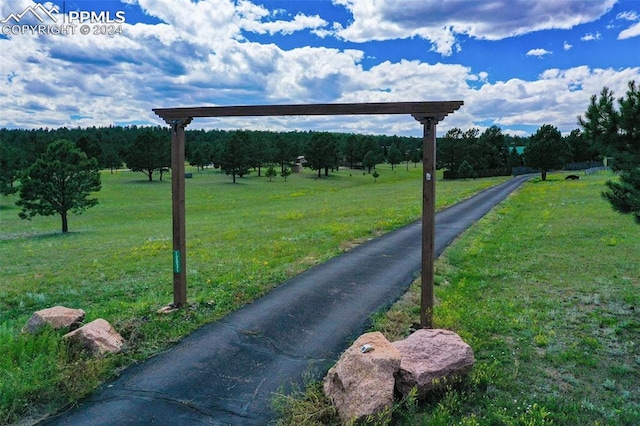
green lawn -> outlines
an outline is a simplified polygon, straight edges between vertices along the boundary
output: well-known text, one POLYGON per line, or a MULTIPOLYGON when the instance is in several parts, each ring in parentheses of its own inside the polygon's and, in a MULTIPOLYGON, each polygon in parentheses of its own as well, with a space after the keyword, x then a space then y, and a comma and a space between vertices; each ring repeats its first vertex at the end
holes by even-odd
MULTIPOLYGON (((640 299, 640 225, 634 223, 632 217, 615 213, 600 194, 611 174, 581 175, 578 182, 563 181, 563 175, 551 175, 546 183, 534 178, 446 250, 436 264, 437 300, 434 317, 436 327, 451 329, 459 333, 475 350, 476 365, 469 379, 458 386, 399 416, 399 424, 450 425, 636 425, 640 424, 640 299)), ((412 291, 388 313, 379 315, 376 327, 393 340, 401 338, 411 322, 419 319, 418 285, 414 284, 412 291)))
MULTIPOLYGON (((31 222, 19 219, 14 196, 0 196, 0 258, 2 262, 0 290, 0 424, 53 408, 79 397, 121 367, 163 349, 203 323, 213 321, 257 297, 292 276, 317 263, 350 249, 355 243, 417 220, 421 213, 421 168, 411 165, 407 171, 403 165, 393 172, 386 166, 379 167, 379 180, 361 171, 341 170, 328 178, 316 179, 313 171, 290 176, 286 182, 279 176, 272 182, 252 174, 233 185, 230 178, 217 171, 193 172, 193 178, 186 181, 188 308, 171 317, 155 314, 156 310, 172 301, 171 185, 169 176, 164 182, 145 182, 145 175, 122 171, 102 174, 103 188, 97 195, 100 204, 79 216, 70 216, 68 234, 61 234, 59 216, 35 217, 31 222), (46 333, 36 336, 24 336, 19 331, 33 311, 57 305, 85 309, 87 322, 101 317, 110 321, 128 342, 125 353, 94 362, 70 353, 59 342, 59 333, 46 333)), ((459 181, 438 181, 437 204, 440 209, 506 178, 459 181)))

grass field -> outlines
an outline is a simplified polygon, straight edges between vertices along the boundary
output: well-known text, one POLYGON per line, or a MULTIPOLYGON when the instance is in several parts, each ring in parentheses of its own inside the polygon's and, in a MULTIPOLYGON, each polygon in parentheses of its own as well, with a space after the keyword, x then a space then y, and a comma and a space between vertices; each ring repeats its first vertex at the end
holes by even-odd
MULTIPOLYGON (((548 182, 532 179, 450 246, 436 263, 436 306, 434 312, 435 327, 455 330, 475 350, 476 364, 468 379, 420 404, 410 400, 397 408, 395 425, 640 425, 640 295, 640 227, 632 218, 614 212, 600 195, 610 174, 580 176, 580 181, 566 182, 562 174, 550 175, 548 182)), ((315 383, 295 398, 281 398, 280 406, 285 407, 281 424, 294 424, 306 416, 305 424, 336 424, 335 414, 323 396, 319 384, 315 383)), ((419 283, 414 283, 410 292, 388 312, 378 314, 374 327, 393 341, 405 336, 411 323, 419 320, 419 283)))
MULTIPOLYGON (((0 257, 2 264, 0 287, 0 424, 52 410, 81 396, 122 367, 162 350, 199 326, 223 316, 312 265, 348 250, 353 244, 419 219, 421 211, 421 169, 411 165, 409 169, 380 167, 378 181, 360 171, 342 170, 328 178, 316 179, 313 171, 290 176, 286 182, 280 176, 272 182, 252 174, 233 185, 230 177, 212 170, 194 174, 186 183, 188 308, 170 316, 157 315, 156 310, 172 301, 171 181, 146 183, 146 176, 129 172, 103 173, 98 205, 79 216, 69 216, 69 234, 61 234, 59 216, 35 217, 31 222, 19 219, 14 196, 0 198, 0 257), (111 322, 127 341, 125 353, 95 361, 67 352, 66 346, 59 343, 60 333, 46 332, 36 336, 21 335, 20 330, 34 311, 57 305, 85 309, 87 322, 101 317, 111 322)), ((438 181, 437 208, 447 206, 506 178, 459 181, 438 181)))

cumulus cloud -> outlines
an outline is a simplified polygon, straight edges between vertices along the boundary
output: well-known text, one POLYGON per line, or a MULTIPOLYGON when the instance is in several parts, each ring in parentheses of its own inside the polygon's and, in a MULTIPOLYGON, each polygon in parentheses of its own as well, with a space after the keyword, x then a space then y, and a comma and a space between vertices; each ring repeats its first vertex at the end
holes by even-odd
POLYGON ((552 52, 542 48, 535 48, 537 49, 532 49, 527 52, 526 55, 529 56, 533 56, 541 58, 547 55, 551 55, 553 53, 552 52))
MULTIPOLYGON (((540 126, 546 123, 551 123, 564 133, 578 127, 577 116, 584 115, 591 96, 600 92, 604 81, 616 93, 625 93, 628 80, 637 79, 640 74, 640 68, 626 69, 622 71, 611 69, 592 69, 586 66, 580 66, 563 70, 559 69, 551 69, 543 72, 536 81, 528 81, 516 78, 483 86, 479 89, 470 91, 465 99, 465 107, 479 122, 483 119, 491 120, 503 128, 526 125, 540 126)), ((453 115, 452 121, 458 118, 453 115)))
POLYGON ((275 11, 271 12, 262 6, 258 6, 246 1, 238 2, 237 12, 242 18, 240 24, 242 29, 260 34, 277 34, 275 33, 289 34, 308 29, 317 30, 328 25, 328 22, 316 15, 312 16, 307 16, 303 14, 297 14, 292 20, 274 19, 280 11, 275 11))
POLYGON ((588 33, 582 37, 581 38, 582 41, 588 41, 601 40, 602 38, 602 36, 600 32, 596 32, 595 34, 591 33, 588 33))
POLYGON ((633 11, 627 11, 616 14, 616 19, 619 20, 637 22, 620 32, 617 38, 618 40, 622 40, 640 36, 640 22, 635 21, 640 21, 640 16, 637 12, 633 11))
POLYGON ((563 45, 563 49, 566 51, 570 50, 573 46, 566 41, 564 41, 563 45))
POLYGON ((272 22, 266 22, 262 23, 255 29, 253 29, 249 26, 244 26, 244 29, 252 30, 258 33, 265 33, 274 34, 279 32, 283 34, 291 34, 294 32, 309 29, 316 30, 325 26, 329 23, 328 22, 316 15, 312 16, 308 16, 299 14, 295 16, 292 21, 285 21, 281 20, 272 22))
POLYGON ((640 16, 637 12, 633 11, 626 11, 616 15, 616 19, 626 20, 631 21, 635 21, 640 20, 640 16))
MULTIPOLYGON (((599 92, 604 83, 617 93, 624 94, 628 80, 640 81, 640 68, 613 69, 592 69, 588 66, 547 70, 532 80, 513 78, 503 81, 491 81, 490 71, 452 63, 429 63, 419 60, 390 60, 364 67, 367 53, 359 49, 302 46, 286 49, 274 44, 246 40, 245 33, 269 34, 294 32, 353 31, 358 27, 331 27, 315 16, 298 15, 288 16, 245 1, 203 0, 195 3, 187 0, 126 0, 162 22, 158 24, 125 23, 122 35, 110 37, 71 35, 53 37, 11 36, 0 39, 4 60, 0 62, 0 98, 3 102, 3 125, 10 127, 69 127, 136 123, 162 124, 151 110, 158 107, 275 103, 412 101, 431 100, 464 100, 466 105, 438 126, 441 132, 453 126, 468 128, 492 122, 504 128, 552 122, 564 132, 576 127, 575 117, 584 112, 590 96, 599 92)), ((285 119, 280 117, 213 120, 197 120, 191 125, 226 128, 315 129, 420 135, 420 126, 410 117, 327 118, 323 117, 285 119)), ((457 48, 456 39, 462 24, 456 24, 431 35, 443 53, 457 48)), ((395 37, 405 37, 408 18, 389 20, 393 13, 385 10, 381 24, 389 26, 395 37)), ((467 26, 468 33, 487 38, 502 33, 477 26, 467 26)), ((370 6, 369 15, 375 16, 380 6, 377 2, 352 2, 351 8, 370 6)), ((552 53, 543 49, 532 49, 530 55, 544 57, 552 53)), ((600 10, 591 1, 584 10, 600 10)), ((480 2, 469 2, 471 9, 478 10, 480 2)), ((377 28, 372 28, 369 37, 375 37, 377 28)), ((486 2, 487 7, 502 3, 486 2)), ((503 34, 512 34, 504 27, 503 34)))
POLYGON ((336 4, 341 5, 348 9, 354 17, 347 27, 338 26, 336 35, 348 41, 359 42, 408 38, 417 36, 432 42, 433 50, 446 56, 461 48, 457 38, 462 35, 484 40, 497 40, 547 29, 569 29, 581 24, 596 20, 612 8, 617 0, 608 0, 596 2, 585 2, 581 0, 541 0, 533 2, 529 0, 490 0, 469 2, 447 1, 403 2, 400 8, 396 0, 381 0, 374 2, 367 0, 332 0, 336 4))
POLYGON ((619 33, 618 38, 618 40, 622 40, 626 39, 640 36, 640 23, 637 23, 619 33))

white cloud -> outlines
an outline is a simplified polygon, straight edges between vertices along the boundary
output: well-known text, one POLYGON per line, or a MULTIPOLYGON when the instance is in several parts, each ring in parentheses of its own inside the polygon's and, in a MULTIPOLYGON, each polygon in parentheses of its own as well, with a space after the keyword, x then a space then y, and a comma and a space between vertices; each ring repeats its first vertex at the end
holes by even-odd
POLYGON ((594 21, 610 10, 617 0, 587 2, 580 0, 541 0, 533 2, 529 0, 491 0, 467 2, 454 1, 450 2, 432 1, 426 2, 410 1, 402 2, 400 8, 397 0, 332 0, 336 4, 341 5, 348 9, 353 16, 353 21, 345 28, 337 27, 336 35, 348 41, 359 42, 408 38, 416 36, 429 40, 433 45, 432 49, 446 56, 451 55, 453 51, 460 48, 457 37, 463 34, 477 39, 497 40, 547 29, 569 29, 581 24, 594 21))
MULTIPOLYGON (((640 22, 636 22, 636 23, 632 25, 624 30, 620 32, 617 39, 622 40, 635 37, 640 36, 640 22)), ((630 22, 640 21, 640 16, 637 12, 633 11, 626 11, 616 15, 616 19, 621 20, 632 21, 630 22)))
POLYGON ((640 36, 640 22, 639 22, 624 30, 620 32, 617 39, 622 40, 626 39, 640 36))
POLYGON ((278 11, 271 13, 262 6, 256 6, 247 1, 241 1, 238 6, 238 13, 243 18, 240 25, 245 30, 261 34, 273 34, 277 33, 288 34, 307 29, 315 30, 327 26, 328 22, 316 15, 312 16, 308 16, 301 14, 297 14, 293 20, 270 20, 264 21, 263 19, 277 15, 278 11))
POLYGON ((465 109, 468 108, 476 121, 491 120, 502 127, 529 125, 538 127, 544 124, 552 124, 564 133, 578 127, 577 116, 584 115, 591 96, 600 92, 603 86, 609 86, 617 95, 626 92, 627 81, 640 78, 640 67, 622 70, 606 69, 592 69, 586 66, 581 66, 563 70, 557 69, 550 69, 542 73, 537 80, 529 81, 515 78, 507 81, 484 85, 480 89, 472 91, 465 99, 465 109))
POLYGON ((600 32, 596 32, 595 34, 591 33, 588 33, 579 40, 586 41, 601 40, 602 38, 602 36, 600 32))
POLYGON ((274 65, 273 71, 266 76, 267 82, 265 88, 269 97, 277 101, 298 102, 330 102, 340 98, 342 94, 351 83, 353 75, 360 70, 359 63, 363 55, 362 51, 350 50, 341 51, 337 49, 304 47, 287 51, 282 51, 280 56, 274 65))
MULTIPOLYGON (((263 44, 247 41, 242 31, 284 32, 299 29, 322 31, 325 27, 313 17, 298 15, 282 20, 283 15, 246 2, 207 0, 194 3, 184 0, 138 0, 146 12, 163 20, 163 24, 125 24, 121 36, 18 37, 0 38, 0 49, 5 60, 0 61, 0 96, 3 106, 3 125, 16 128, 97 126, 136 122, 161 124, 150 109, 158 107, 274 103, 407 101, 436 100, 464 100, 466 105, 439 125, 439 132, 454 127, 469 128, 492 122, 506 129, 524 125, 538 126, 551 122, 564 132, 576 128, 576 116, 584 113, 590 97, 605 85, 622 95, 629 80, 640 81, 640 68, 610 69, 593 69, 586 66, 566 69, 548 69, 535 79, 510 78, 505 81, 491 81, 491 70, 474 69, 460 64, 428 63, 418 60, 387 60, 367 68, 362 66, 367 51, 309 46, 285 50, 275 44, 263 44)), ((328 118, 324 117, 288 119, 274 117, 262 119, 195 120, 191 126, 235 127, 281 129, 319 129, 420 135, 421 128, 411 117, 328 118)), ((456 48, 456 26, 432 35, 443 53, 456 48)), ((552 52, 535 49, 529 53, 544 57, 552 52)), ((377 3, 369 2, 371 8, 379 7, 377 3)), ((398 35, 405 34, 398 25, 398 35)))
POLYGON ((564 41, 563 45, 563 49, 566 51, 570 50, 573 46, 566 41, 564 41))
POLYGON ((215 0, 201 1, 194 3, 189 0, 137 0, 140 7, 148 14, 158 18, 170 25, 172 29, 176 32, 178 37, 189 38, 193 43, 208 44, 234 39, 241 38, 240 31, 240 25, 242 18, 241 12, 259 14, 255 9, 248 11, 241 8, 246 2, 241 2, 237 9, 231 0, 215 0))
POLYGON ((616 15, 616 19, 626 20, 631 21, 635 21, 640 20, 640 16, 637 12, 633 11, 626 11, 616 15))
POLYGON ((547 55, 551 55, 553 53, 552 52, 542 48, 535 48, 537 49, 532 49, 527 52, 526 55, 529 56, 535 56, 541 58, 547 55))
POLYGON ((281 11, 270 11, 263 6, 257 5, 245 0, 235 2, 231 0, 206 0, 195 2, 188 0, 138 0, 137 2, 146 13, 159 18, 165 22, 169 23, 179 36, 190 37, 192 41, 209 44, 213 42, 234 39, 242 40, 242 30, 248 31, 260 34, 273 34, 277 33, 288 34, 307 29, 316 30, 329 24, 317 15, 309 16, 298 14, 291 20, 275 19, 281 11))
POLYGON ((268 33, 273 34, 277 32, 285 34, 290 34, 294 32, 309 29, 315 30, 325 26, 329 23, 316 15, 312 16, 308 16, 299 14, 294 17, 293 21, 281 21, 263 23, 262 25, 268 33))

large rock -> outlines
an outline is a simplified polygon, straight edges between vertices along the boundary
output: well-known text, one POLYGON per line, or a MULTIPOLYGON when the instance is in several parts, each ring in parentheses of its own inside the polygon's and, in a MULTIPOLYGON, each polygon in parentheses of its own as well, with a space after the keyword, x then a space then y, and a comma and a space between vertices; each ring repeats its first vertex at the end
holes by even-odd
POLYGON ((338 361, 329 371, 324 381, 324 392, 334 403, 342 420, 346 423, 354 420, 359 421, 370 415, 377 416, 391 408, 394 400, 394 374, 400 366, 401 354, 380 332, 362 334, 342 355, 338 361))
POLYGON ((78 327, 85 317, 85 312, 81 309, 73 309, 62 306, 57 306, 45 309, 35 312, 27 322, 25 326, 22 328, 22 332, 27 333, 36 333, 48 325, 49 326, 56 330, 63 329, 72 330, 78 327))
POLYGON ((63 336, 63 339, 67 339, 85 349, 95 355, 102 355, 106 353, 117 353, 121 351, 124 341, 120 335, 105 319, 97 319, 63 336))
POLYGON ((396 387, 401 394, 406 395, 416 386, 419 400, 424 398, 428 392, 449 380, 463 376, 471 370, 475 361, 472 348, 467 344, 454 332, 440 329, 420 329, 403 340, 394 342, 393 346, 397 348, 402 355, 401 367, 396 374, 396 387))

